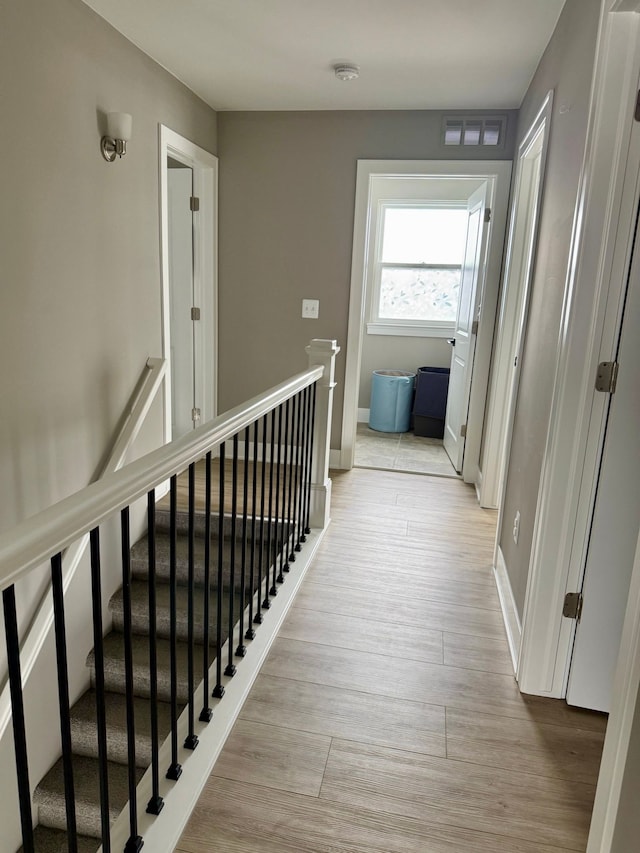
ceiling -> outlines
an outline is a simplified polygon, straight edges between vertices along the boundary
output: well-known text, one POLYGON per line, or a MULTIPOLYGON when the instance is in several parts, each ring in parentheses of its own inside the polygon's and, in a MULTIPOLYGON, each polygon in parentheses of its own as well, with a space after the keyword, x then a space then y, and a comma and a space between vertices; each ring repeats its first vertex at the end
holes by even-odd
POLYGON ((220 110, 506 109, 519 107, 540 58, 553 31, 565 0, 132 0, 84 0, 94 10, 214 108, 220 110), (346 83, 335 79, 332 66, 342 60, 360 65, 360 79, 346 83))

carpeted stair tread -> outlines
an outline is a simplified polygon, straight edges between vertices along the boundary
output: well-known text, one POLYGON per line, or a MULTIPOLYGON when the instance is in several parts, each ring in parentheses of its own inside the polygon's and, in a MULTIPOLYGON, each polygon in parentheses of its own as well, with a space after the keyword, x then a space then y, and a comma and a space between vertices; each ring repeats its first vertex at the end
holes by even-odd
MULTIPOLYGON (((73 754, 73 762, 77 829, 80 834, 100 838, 101 834, 99 777, 99 765, 97 759, 73 754)), ((60 758, 47 773, 34 791, 34 802, 38 805, 39 823, 50 828, 65 830, 66 818, 64 784, 62 759, 60 758)), ((108 765, 110 822, 114 822, 128 801, 128 776, 126 767, 109 761, 108 765)), ((136 769, 138 783, 143 775, 142 769, 136 769)))
MULTIPOLYGON (((34 843, 35 853, 68 853, 68 837, 66 831, 37 825, 34 829, 34 843)), ((100 846, 100 841, 96 838, 85 836, 77 836, 78 853, 97 853, 100 846)), ((17 853, 23 853, 22 846, 17 853)))
MULTIPOLYGON (((96 717, 95 690, 88 690, 71 709, 71 724, 73 751, 80 755, 98 758, 96 717)), ((107 744, 109 760, 119 764, 128 763, 125 695, 117 693, 106 693, 107 744)), ((151 735, 150 704, 147 699, 135 697, 134 701, 135 727, 136 765, 145 770, 151 764, 151 735)), ((171 724, 170 705, 165 702, 159 702, 157 707, 159 736, 160 745, 169 733, 171 724)))
MULTIPOLYGON (((170 510, 156 507, 155 517, 156 523, 156 532, 168 533, 170 529, 170 510)), ((188 535, 189 527, 189 514, 185 511, 178 510, 176 514, 176 528, 178 535, 188 535)), ((194 518, 194 532, 197 537, 204 538, 206 531, 206 513, 196 511, 194 518)), ((212 540, 217 540, 219 532, 219 518, 218 513, 214 511, 211 515, 211 523, 210 532, 212 540)), ((231 537, 232 523, 232 517, 230 513, 226 513, 223 522, 223 538, 227 539, 231 537)), ((239 508, 236 523, 236 535, 240 541, 242 538, 242 523, 241 508, 239 508)), ((266 516, 263 525, 263 536, 265 541, 268 534, 269 520, 266 516)), ((255 526, 255 539, 258 540, 260 535, 260 521, 258 517, 255 526)), ((250 518, 248 518, 246 535, 248 539, 252 536, 252 527, 250 518)), ((279 518, 279 524, 283 524, 285 519, 279 518)), ((275 522, 274 516, 271 523, 275 522)))
MULTIPOLYGON (((148 634, 149 621, 148 586, 146 582, 133 581, 131 585, 131 603, 132 629, 135 634, 148 634)), ((170 638, 170 585, 159 582, 156 587, 156 608, 157 636, 166 639, 170 638)), ((188 588, 179 585, 176 590, 176 626, 178 639, 185 642, 188 638, 188 588)), ((204 588, 197 586, 194 590, 194 635, 196 642, 202 643, 204 639, 203 629, 204 623, 204 588)), ((122 632, 124 624, 123 603, 123 592, 121 587, 112 597, 108 605, 114 620, 114 629, 122 632)), ((209 615, 209 646, 216 647, 216 637, 217 597, 213 589, 210 596, 209 615)), ((229 593, 223 590, 222 597, 222 609, 223 643, 226 639, 228 622, 229 593)), ((237 591, 234 607, 234 620, 239 616, 240 595, 237 591)))
MULTIPOLYGON (((107 635, 104 640, 104 661, 105 689, 110 692, 125 693, 124 636, 114 631, 107 635)), ((138 697, 148 698, 150 694, 149 659, 148 637, 133 635, 132 640, 133 674, 135 693, 138 697)), ((166 702, 170 701, 171 692, 170 667, 170 645, 168 640, 157 638, 157 655, 158 663, 157 672, 158 698, 166 702)), ((188 645, 179 641, 177 645, 177 689, 178 701, 184 704, 188 701, 188 645)), ((195 644, 194 649, 195 686, 201 681, 203 650, 201 645, 195 644)), ((87 659, 87 665, 91 670, 91 686, 95 688, 94 653, 92 649, 87 659)))

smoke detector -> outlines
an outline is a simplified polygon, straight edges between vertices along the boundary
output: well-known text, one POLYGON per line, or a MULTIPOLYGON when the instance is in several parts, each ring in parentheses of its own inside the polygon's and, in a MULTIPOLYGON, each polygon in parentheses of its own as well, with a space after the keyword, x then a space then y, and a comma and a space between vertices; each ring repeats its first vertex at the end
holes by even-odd
POLYGON ((342 63, 334 65, 334 73, 337 78, 342 81, 349 81, 357 79, 359 76, 359 66, 353 64, 342 63))

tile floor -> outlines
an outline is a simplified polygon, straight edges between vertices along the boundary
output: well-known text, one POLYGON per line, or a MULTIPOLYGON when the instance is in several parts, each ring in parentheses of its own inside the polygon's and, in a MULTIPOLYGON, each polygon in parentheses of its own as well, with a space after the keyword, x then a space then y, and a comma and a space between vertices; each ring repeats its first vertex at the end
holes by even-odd
POLYGON ((355 467, 402 471, 457 478, 458 477, 443 447, 442 440, 438 439, 416 436, 412 431, 404 433, 388 433, 371 430, 365 422, 357 425, 355 460, 355 467))

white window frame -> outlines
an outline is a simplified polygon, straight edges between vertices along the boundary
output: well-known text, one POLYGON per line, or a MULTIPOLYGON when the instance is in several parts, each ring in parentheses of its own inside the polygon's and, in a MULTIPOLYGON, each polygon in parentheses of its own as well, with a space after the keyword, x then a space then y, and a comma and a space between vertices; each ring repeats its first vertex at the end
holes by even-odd
POLYGON ((455 326, 455 318, 451 322, 439 320, 407 320, 395 318, 380 318, 379 311, 382 271, 386 267, 404 267, 408 269, 431 268, 445 269, 462 268, 462 263, 460 266, 444 264, 440 265, 413 263, 384 262, 381 257, 382 253, 385 209, 406 209, 410 208, 429 209, 467 209, 460 200, 404 199, 379 199, 376 204, 370 199, 368 212, 370 233, 375 234, 373 250, 370 256, 368 273, 371 284, 371 295, 368 312, 367 333, 373 335, 412 336, 444 338, 448 337, 453 333, 455 326))

